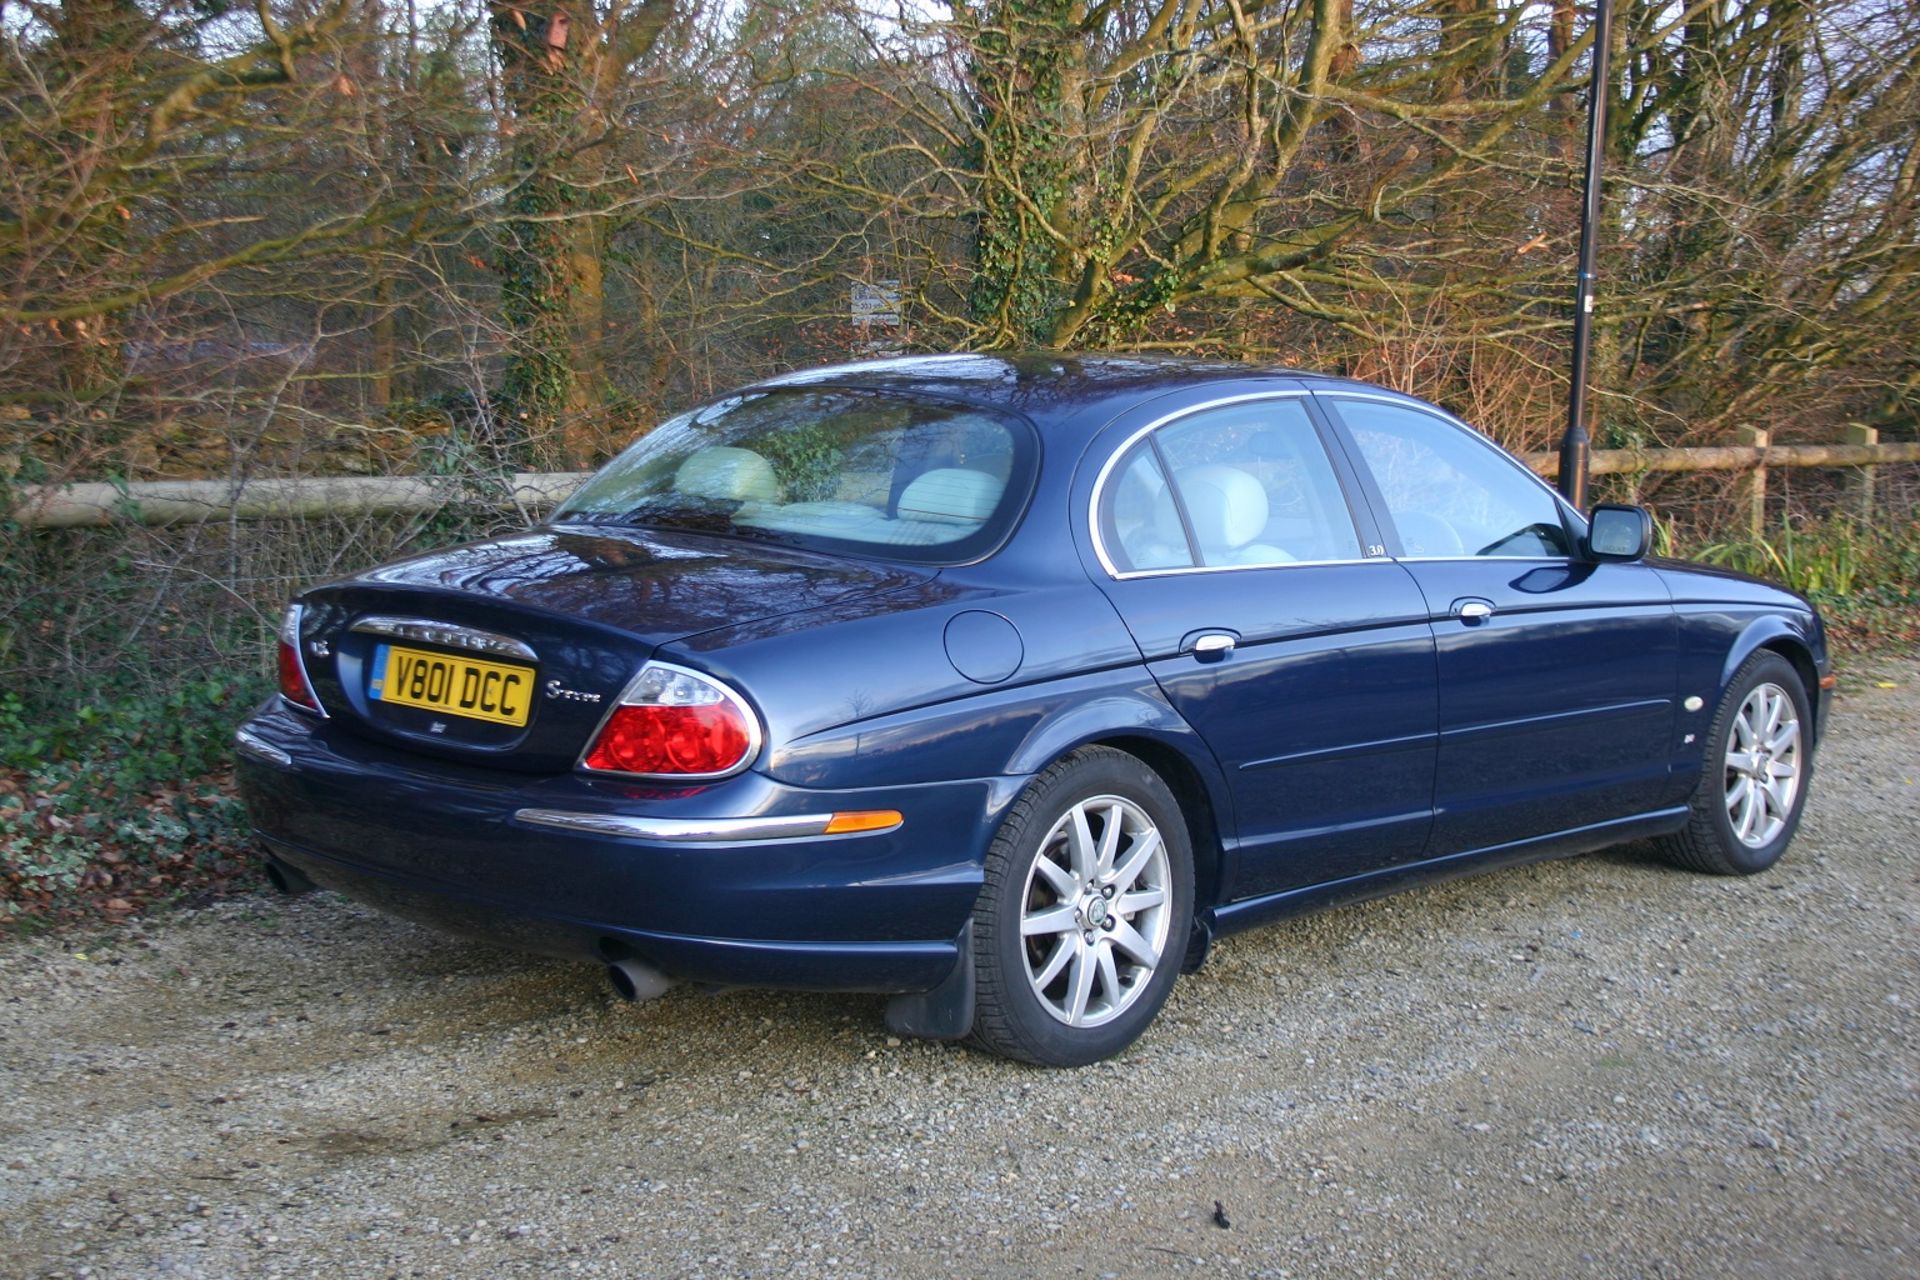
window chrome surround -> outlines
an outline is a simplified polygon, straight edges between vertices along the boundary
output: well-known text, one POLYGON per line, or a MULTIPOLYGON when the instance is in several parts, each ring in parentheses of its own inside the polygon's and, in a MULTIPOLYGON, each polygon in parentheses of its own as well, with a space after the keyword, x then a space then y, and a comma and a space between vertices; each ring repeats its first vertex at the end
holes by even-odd
POLYGON ((1577 558, 1570 555, 1552 556, 1491 556, 1455 555, 1451 556, 1405 556, 1394 558, 1397 563, 1481 563, 1491 562, 1509 564, 1534 563, 1543 566, 1563 566, 1577 562, 1577 558))
MULTIPOLYGON (((830 813, 743 818, 682 819, 527 808, 516 811, 512 818, 521 824, 548 827, 576 833, 673 843, 725 843, 822 838, 834 815, 830 813)), ((855 832, 835 833, 838 838, 885 834, 901 829, 902 821, 887 826, 855 832)))
POLYGON ((304 614, 304 606, 296 601, 288 604, 277 639, 290 646, 301 682, 316 704, 310 707, 289 697, 283 691, 277 694, 282 705, 306 717, 325 720, 331 717, 321 700, 306 667, 304 644, 301 635, 300 624, 304 614))
POLYGON ((726 682, 709 673, 675 663, 650 659, 644 663, 601 717, 576 760, 576 770, 594 778, 630 778, 650 781, 689 782, 715 781, 731 777, 746 770, 757 759, 764 744, 764 734, 759 717, 744 697, 726 682), (628 701, 649 671, 657 669, 689 677, 715 688, 744 718, 748 732, 748 744, 739 761, 726 770, 706 773, 640 773, 589 768, 586 762, 614 714, 623 706, 644 704, 628 701))
POLYGON ((233 741, 236 753, 280 768, 290 768, 293 763, 291 755, 269 743, 249 729, 243 726, 235 731, 233 741))
POLYGON ((537 664, 537 654, 529 645, 510 637, 479 629, 422 618, 384 615, 370 615, 357 620, 348 628, 353 632, 413 641, 514 659, 537 664))
MULTIPOLYGON (((1386 403, 1433 418, 1458 428, 1477 443, 1517 470, 1551 497, 1560 511, 1574 517, 1576 533, 1587 529, 1587 518, 1553 486, 1519 459, 1470 423, 1439 407, 1402 397, 1375 393, 1337 389, 1314 393, 1322 398, 1336 400, 1344 398, 1386 403)), ((1406 561, 1475 560, 1543 560, 1559 564, 1577 558, 1570 555, 1561 557, 1509 556, 1398 557, 1406 561)))
MULTIPOLYGON (((1307 388, 1256 392, 1220 398, 1169 413, 1131 432, 1108 456, 1096 476, 1088 509, 1090 538, 1095 556, 1110 578, 1117 580, 1319 566, 1391 562, 1384 558, 1364 556, 1322 560, 1295 560, 1266 564, 1185 566, 1121 571, 1106 548, 1101 528, 1100 507, 1105 488, 1120 460, 1128 455, 1139 441, 1161 428, 1186 417, 1224 407, 1254 402, 1304 398, 1315 394, 1307 388)), ((1166 483, 1173 484, 1170 474, 1166 483)))
POLYGON ((1348 565, 1391 564, 1396 562, 1391 556, 1340 559, 1279 561, 1267 563, 1199 566, 1182 566, 1159 569, 1120 571, 1110 573, 1114 579, 1124 581, 1157 577, 1245 572, 1348 565))

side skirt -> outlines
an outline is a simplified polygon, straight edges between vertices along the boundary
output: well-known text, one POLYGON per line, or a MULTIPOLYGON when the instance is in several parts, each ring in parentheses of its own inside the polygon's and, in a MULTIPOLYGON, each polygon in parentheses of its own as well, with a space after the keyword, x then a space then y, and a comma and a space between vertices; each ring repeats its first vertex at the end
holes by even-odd
POLYGON ((1618 843, 1669 833, 1685 827, 1689 809, 1681 806, 1432 859, 1227 904, 1213 910, 1214 933, 1222 935, 1310 912, 1364 901, 1423 884, 1435 883, 1519 864, 1573 856, 1618 843))

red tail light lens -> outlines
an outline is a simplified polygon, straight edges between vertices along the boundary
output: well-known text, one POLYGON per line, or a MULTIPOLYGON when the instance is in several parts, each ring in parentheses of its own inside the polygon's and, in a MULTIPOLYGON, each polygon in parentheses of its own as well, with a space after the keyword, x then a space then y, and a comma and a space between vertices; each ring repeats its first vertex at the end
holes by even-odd
POLYGON ((288 607, 280 627, 277 650, 278 690, 286 700, 303 709, 316 712, 323 710, 306 674, 299 650, 299 630, 300 606, 296 604, 288 607))
POLYGON ((582 766, 589 770, 678 779, 721 777, 740 770, 749 762, 759 743, 758 722, 740 695, 711 678, 668 664, 650 663, 624 694, 583 759, 582 766))
POLYGON ((740 761, 750 741, 737 711, 723 704, 702 707, 621 706, 616 708, 586 761, 589 769, 656 775, 722 774, 740 761))

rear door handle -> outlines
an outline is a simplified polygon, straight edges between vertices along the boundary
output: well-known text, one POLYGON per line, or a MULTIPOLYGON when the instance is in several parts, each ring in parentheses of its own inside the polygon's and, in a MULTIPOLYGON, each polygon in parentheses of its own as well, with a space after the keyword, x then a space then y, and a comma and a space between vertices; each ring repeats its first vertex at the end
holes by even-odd
POLYGON ((1492 616, 1494 612, 1492 605, 1487 600, 1469 599, 1455 603, 1455 615, 1462 621, 1469 624, 1477 624, 1492 616))

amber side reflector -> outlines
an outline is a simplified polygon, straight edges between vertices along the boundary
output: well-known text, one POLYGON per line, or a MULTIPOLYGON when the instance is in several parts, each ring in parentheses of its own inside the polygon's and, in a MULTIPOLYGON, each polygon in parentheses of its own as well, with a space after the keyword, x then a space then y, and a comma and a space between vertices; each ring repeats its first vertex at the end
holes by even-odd
POLYGON ((1819 687, 1824 690, 1835 688, 1837 684, 1837 674, 1829 674, 1820 678, 1819 682, 1819 687))
POLYGON ((833 814, 823 830, 823 834, 848 834, 886 830, 903 825, 903 816, 899 811, 884 810, 880 811, 860 811, 840 812, 833 814))

